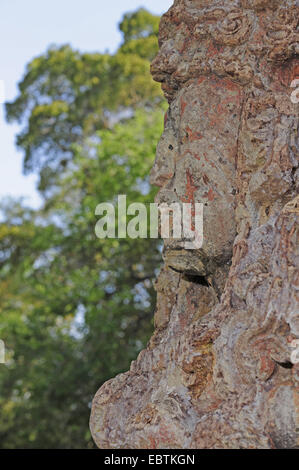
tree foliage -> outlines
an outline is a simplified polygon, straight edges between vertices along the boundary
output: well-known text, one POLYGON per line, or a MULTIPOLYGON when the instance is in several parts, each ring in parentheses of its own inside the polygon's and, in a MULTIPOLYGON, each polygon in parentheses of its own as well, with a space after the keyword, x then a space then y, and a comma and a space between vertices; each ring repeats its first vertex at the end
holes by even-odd
POLYGON ((81 53, 66 45, 59 47, 52 46, 42 55, 32 60, 27 66, 24 78, 19 84, 19 94, 16 100, 6 104, 6 115, 9 122, 18 121, 23 127, 17 138, 17 146, 24 151, 24 173, 48 171, 48 173, 64 170, 73 159, 73 145, 83 142, 101 128, 109 128, 121 111, 147 106, 152 107, 161 101, 160 86, 152 80, 149 71, 149 63, 158 50, 156 34, 159 18, 140 8, 136 13, 126 15, 120 25, 125 39, 115 55, 95 53, 81 53))
POLYGON ((95 208, 101 202, 115 202, 117 194, 126 194, 129 202, 153 202, 154 190, 149 186, 148 175, 153 161, 156 143, 161 133, 164 107, 159 88, 152 82, 149 73, 149 63, 157 49, 156 36, 159 19, 142 9, 125 16, 120 26, 124 39, 116 54, 82 54, 69 46, 53 47, 28 65, 15 101, 6 105, 8 121, 19 121, 23 126, 16 143, 24 150, 24 171, 39 174, 39 188, 45 200, 39 210, 29 209, 22 201, 2 200, 0 232, 0 337, 6 344, 6 365, 0 365, 0 447, 5 448, 84 448, 93 446, 88 427, 91 400, 96 390, 105 380, 126 369, 150 336, 155 296, 152 283, 160 258, 159 241, 147 239, 97 239, 94 230, 96 221, 95 208))

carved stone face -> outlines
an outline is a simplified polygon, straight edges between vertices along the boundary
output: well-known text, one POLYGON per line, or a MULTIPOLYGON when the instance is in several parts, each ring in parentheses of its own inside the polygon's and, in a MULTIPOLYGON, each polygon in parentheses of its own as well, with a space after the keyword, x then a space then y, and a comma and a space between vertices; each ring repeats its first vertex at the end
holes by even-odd
POLYGON ((229 11, 219 7, 219 1, 199 0, 195 1, 185 0, 186 14, 194 15, 192 35, 184 19, 177 15, 176 2, 162 20, 168 26, 160 29, 168 33, 160 36, 160 51, 152 65, 152 72, 156 80, 161 81, 164 92, 171 102, 166 118, 165 129, 157 148, 157 156, 151 175, 151 183, 161 187, 156 202, 170 204, 174 202, 190 203, 203 202, 203 244, 200 250, 185 250, 180 240, 170 239, 165 241, 164 250, 165 264, 178 271, 201 276, 208 276, 214 273, 219 267, 229 263, 232 255, 232 248, 236 232, 234 211, 236 187, 235 180, 235 164, 238 147, 238 135, 241 121, 242 91, 241 85, 233 82, 230 77, 220 78, 213 74, 227 66, 231 75, 235 74, 242 81, 249 70, 238 65, 230 66, 226 59, 231 56, 232 46, 242 48, 245 39, 250 30, 252 14, 237 10, 234 3, 229 11), (209 13, 201 17, 199 13, 203 7, 209 7, 209 13), (186 77, 191 79, 182 85, 186 77))
MULTIPOLYGON (((297 41, 294 31, 296 18, 291 9, 277 8, 277 0, 234 0, 230 2, 199 0, 176 1, 173 6, 161 19, 160 52, 154 60, 151 69, 154 79, 161 82, 163 90, 170 103, 163 135, 157 149, 157 155, 151 177, 151 183, 162 187, 157 198, 157 203, 188 202, 202 202, 204 206, 203 247, 199 250, 184 250, 179 240, 166 240, 164 253, 166 264, 179 271, 204 276, 212 274, 217 268, 230 260, 235 236, 234 195, 236 191, 235 163, 238 150, 242 108, 244 96, 251 87, 257 89, 256 97, 265 85, 265 76, 270 73, 271 61, 284 60, 293 54, 297 41)), ((264 118, 271 122, 271 108, 264 118)))
POLYGON ((130 371, 109 381, 100 389, 93 403, 92 432, 100 448, 178 448, 291 448, 299 445, 297 428, 299 424, 298 364, 290 364, 290 344, 298 337, 299 237, 299 182, 297 130, 298 126, 298 110, 290 99, 290 84, 299 74, 299 63, 295 56, 298 49, 298 0, 174 0, 174 4, 162 18, 160 30, 160 51, 152 65, 153 78, 160 82, 170 105, 151 176, 152 183, 160 186, 157 203, 204 203, 203 245, 199 250, 186 250, 181 240, 166 240, 164 254, 167 267, 162 269, 156 285, 158 295, 155 316, 155 332, 148 346, 131 365, 130 371), (183 277, 175 271, 191 274, 183 277), (208 277, 205 281, 193 275, 208 277), (227 279, 225 289, 220 282, 227 279), (227 278, 225 269, 231 265, 227 278))
POLYGON ((151 175, 151 183, 162 187, 155 201, 160 204, 178 202, 192 203, 199 202, 203 203, 204 224, 203 228, 204 240, 202 248, 198 250, 187 250, 183 248, 180 240, 170 239, 165 241, 165 258, 166 264, 179 271, 203 276, 212 274, 216 267, 230 261, 235 233, 234 210, 235 180, 235 163, 240 123, 241 101, 241 92, 239 86, 226 79, 200 77, 182 89, 172 103, 168 112, 164 132, 157 148, 157 156, 151 175), (173 116, 179 116, 176 120, 173 116))

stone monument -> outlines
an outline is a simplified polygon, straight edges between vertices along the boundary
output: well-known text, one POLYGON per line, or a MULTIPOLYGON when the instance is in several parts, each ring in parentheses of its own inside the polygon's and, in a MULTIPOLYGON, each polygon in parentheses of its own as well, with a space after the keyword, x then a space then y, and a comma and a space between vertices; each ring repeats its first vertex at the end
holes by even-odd
POLYGON ((152 183, 161 186, 156 202, 202 202, 204 209, 204 244, 199 250, 185 250, 177 240, 165 240, 163 254, 164 266, 156 282, 157 298, 154 335, 128 371, 106 382, 97 393, 93 401, 90 430, 99 448, 293 448, 299 446, 299 362, 291 358, 299 336, 299 181, 298 100, 291 99, 293 81, 299 77, 298 42, 298 0, 176 0, 161 21, 159 38, 160 52, 151 65, 153 77, 160 82, 170 106, 165 118, 165 129, 157 148, 157 154, 151 177, 152 183))

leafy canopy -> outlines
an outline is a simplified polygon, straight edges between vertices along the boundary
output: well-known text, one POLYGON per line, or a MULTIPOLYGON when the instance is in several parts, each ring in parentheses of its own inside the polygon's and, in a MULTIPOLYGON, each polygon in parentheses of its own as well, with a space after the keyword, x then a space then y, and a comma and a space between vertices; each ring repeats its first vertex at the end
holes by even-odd
POLYGON ((0 365, 0 448, 80 448, 93 447, 88 425, 92 397, 102 383, 118 373, 128 369, 130 363, 146 343, 152 331, 152 319, 155 300, 153 281, 160 262, 160 246, 158 240, 142 239, 97 239, 94 230, 97 219, 94 214, 96 206, 101 202, 115 201, 117 194, 127 194, 128 202, 153 202, 155 192, 147 179, 153 162, 156 143, 161 133, 165 106, 159 87, 150 79, 149 64, 157 49, 156 35, 159 19, 142 9, 125 16, 120 26, 124 41, 114 55, 81 53, 68 46, 52 47, 44 54, 31 61, 21 82, 17 98, 6 106, 8 121, 19 121, 22 127, 17 139, 18 146, 24 151, 24 170, 39 174, 39 188, 45 202, 39 210, 30 209, 21 201, 2 201, 0 231, 0 337, 6 344, 6 366, 0 365))
POLYGON ((17 146, 24 151, 24 173, 48 171, 48 174, 63 170, 73 161, 73 144, 82 143, 89 137, 93 136, 98 129, 111 127, 121 111, 147 106, 151 108, 161 101, 160 86, 152 80, 149 71, 149 66, 158 49, 156 36, 159 18, 142 9, 125 16, 120 26, 123 35, 123 44, 114 55, 97 53, 81 53, 66 45, 58 47, 52 46, 45 53, 28 63, 23 79, 19 84, 19 95, 12 103, 6 103, 6 114, 8 122, 16 121, 22 125, 21 131, 17 136, 17 146))

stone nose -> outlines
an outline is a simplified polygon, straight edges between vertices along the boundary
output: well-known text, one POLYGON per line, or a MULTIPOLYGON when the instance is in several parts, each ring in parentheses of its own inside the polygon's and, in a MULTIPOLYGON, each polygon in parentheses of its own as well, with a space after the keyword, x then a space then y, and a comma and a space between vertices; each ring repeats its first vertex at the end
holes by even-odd
POLYGON ((171 204, 177 202, 181 202, 175 190, 175 178, 171 178, 173 179, 168 180, 165 184, 158 192, 155 198, 155 203, 159 205, 164 203, 169 204, 171 204))
POLYGON ((150 175, 150 180, 151 184, 156 186, 163 187, 174 176, 175 168, 175 162, 177 158, 178 152, 178 147, 177 140, 171 128, 166 128, 157 146, 156 154, 156 158, 150 175))
POLYGON ((151 64, 150 70, 154 80, 161 83, 165 81, 165 79, 169 78, 169 74, 173 73, 176 71, 181 58, 180 54, 176 47, 173 39, 165 41, 156 57, 153 60, 151 64))
POLYGON ((151 75, 152 75, 154 80, 158 82, 163 82, 165 77, 165 73, 163 70, 163 65, 165 60, 164 55, 163 53, 159 52, 152 62, 150 68, 151 75))

